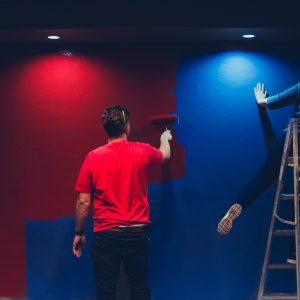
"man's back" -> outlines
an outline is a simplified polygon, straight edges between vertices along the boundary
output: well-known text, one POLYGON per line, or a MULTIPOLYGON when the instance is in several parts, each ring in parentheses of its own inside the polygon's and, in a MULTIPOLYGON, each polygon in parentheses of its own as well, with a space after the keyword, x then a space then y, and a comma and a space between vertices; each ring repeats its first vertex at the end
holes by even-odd
POLYGON ((162 162, 162 155, 161 151, 147 144, 136 142, 129 142, 122 140, 115 142, 109 143, 90 152, 86 158, 77 181, 76 190, 80 192, 92 192, 94 196, 94 230, 99 231, 121 225, 131 225, 137 223, 149 223, 148 188, 147 169, 150 164, 162 162))

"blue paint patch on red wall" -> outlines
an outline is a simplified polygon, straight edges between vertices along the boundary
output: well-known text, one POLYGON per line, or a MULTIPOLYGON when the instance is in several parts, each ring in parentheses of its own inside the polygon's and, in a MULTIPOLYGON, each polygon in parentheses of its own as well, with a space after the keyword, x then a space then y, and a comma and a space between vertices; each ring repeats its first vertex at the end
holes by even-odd
POLYGON ((92 221, 88 222, 86 231, 88 244, 81 258, 77 259, 73 254, 72 249, 72 245, 74 233, 74 218, 69 218, 63 218, 53 221, 28 221, 26 225, 26 245, 27 267, 26 275, 27 281, 27 295, 30 300, 54 300, 52 299, 61 300, 71 299, 78 300, 89 300, 95 298, 95 289, 93 268, 89 251, 91 242, 92 230, 92 221))

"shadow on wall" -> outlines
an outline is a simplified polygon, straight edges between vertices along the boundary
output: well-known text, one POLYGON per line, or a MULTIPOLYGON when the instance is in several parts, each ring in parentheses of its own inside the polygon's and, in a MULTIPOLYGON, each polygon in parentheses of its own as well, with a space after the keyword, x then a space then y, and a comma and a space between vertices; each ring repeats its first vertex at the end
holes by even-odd
POLYGON ((257 107, 258 109, 260 120, 262 127, 265 143, 267 149, 269 150, 271 147, 276 138, 276 134, 274 130, 271 122, 266 109, 263 108, 258 105, 257 107))
MULTIPOLYGON (((175 208, 173 182, 169 181, 156 186, 152 185, 150 189, 151 191, 150 208, 151 206, 151 218, 152 222, 150 240, 151 240, 150 247, 151 261, 150 265, 151 275, 152 278, 157 278, 161 272, 160 268, 164 265, 165 258, 168 254, 169 241, 173 232, 174 228, 175 208)), ((164 176, 168 177, 170 171, 167 166, 164 170, 164 176)))

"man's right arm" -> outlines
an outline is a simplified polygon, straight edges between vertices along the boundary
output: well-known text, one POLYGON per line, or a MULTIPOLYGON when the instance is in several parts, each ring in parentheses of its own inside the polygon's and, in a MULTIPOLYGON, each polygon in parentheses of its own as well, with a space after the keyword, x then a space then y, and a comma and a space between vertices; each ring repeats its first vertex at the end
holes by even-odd
POLYGON ((170 143, 168 143, 172 140, 172 136, 170 130, 166 130, 161 134, 160 141, 160 145, 159 149, 160 149, 163 155, 163 161, 170 159, 171 153, 170 143))

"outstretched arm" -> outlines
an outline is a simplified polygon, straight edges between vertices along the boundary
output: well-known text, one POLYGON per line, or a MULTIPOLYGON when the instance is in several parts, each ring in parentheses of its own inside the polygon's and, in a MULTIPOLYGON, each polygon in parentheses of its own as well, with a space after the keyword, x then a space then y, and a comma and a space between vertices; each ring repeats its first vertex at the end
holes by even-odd
POLYGON ((299 100, 300 96, 300 83, 298 83, 282 92, 278 94, 273 96, 267 97, 267 91, 264 90, 264 84, 259 82, 254 89, 254 93, 258 104, 263 107, 267 107, 271 109, 274 109, 283 107, 291 104, 295 104, 299 100))

